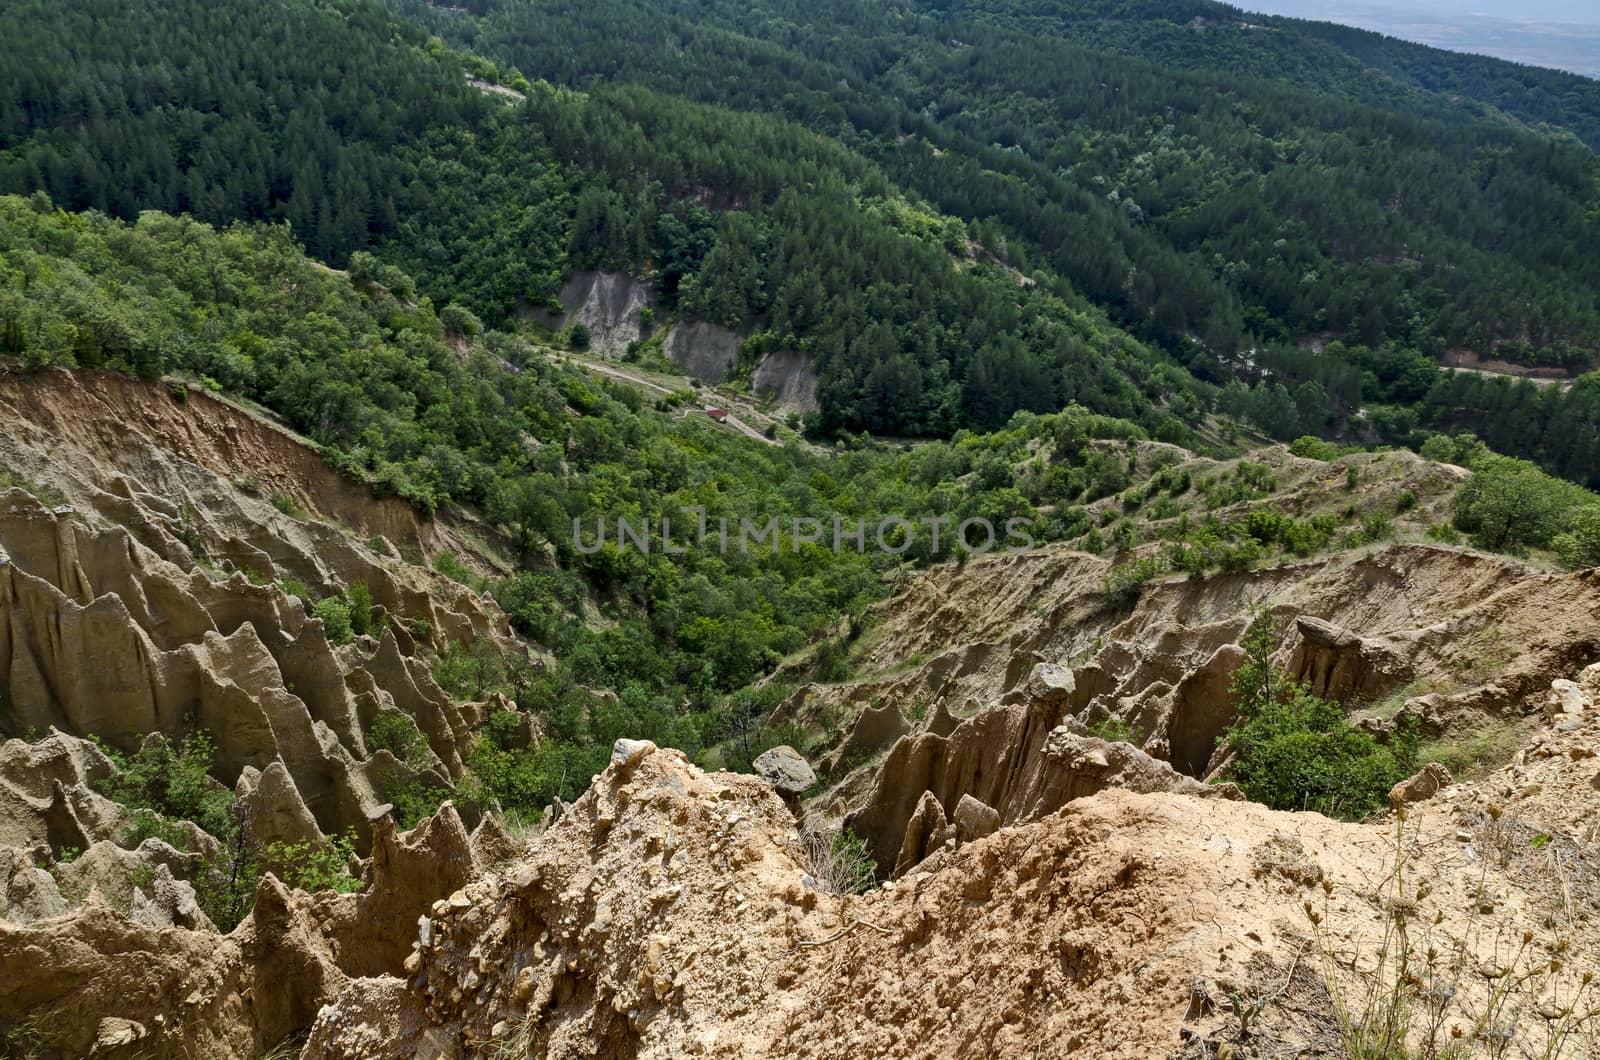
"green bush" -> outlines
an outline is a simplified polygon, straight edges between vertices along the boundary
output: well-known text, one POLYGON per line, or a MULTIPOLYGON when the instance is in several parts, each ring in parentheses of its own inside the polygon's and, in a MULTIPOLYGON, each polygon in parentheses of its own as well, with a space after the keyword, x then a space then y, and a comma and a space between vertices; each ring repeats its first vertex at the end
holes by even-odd
POLYGON ((258 877, 265 871, 273 871, 288 886, 309 892, 325 892, 352 893, 362 889, 363 883, 349 872, 349 867, 355 856, 355 838, 353 832, 330 837, 326 841, 276 842, 267 845, 262 851, 252 874, 258 877))
POLYGON ((51 486, 44 485, 13 471, 0 470, 0 492, 14 488, 20 489, 28 493, 46 507, 58 507, 67 503, 67 498, 61 491, 51 486))
POLYGON ((1103 579, 1103 590, 1115 606, 1128 606, 1138 599, 1145 585, 1165 572, 1168 566, 1159 556, 1147 556, 1114 567, 1103 579))
POLYGON ((1388 744, 1380 744, 1373 734, 1351 727, 1340 705, 1320 698, 1273 667, 1270 658, 1278 639, 1269 624, 1259 620, 1245 641, 1247 660, 1234 675, 1230 688, 1240 717, 1224 736, 1229 749, 1236 757, 1230 777, 1250 799, 1280 810, 1310 810, 1348 820, 1362 819, 1386 807, 1389 788, 1417 769, 1417 735, 1407 727, 1391 736, 1388 744))
POLYGON ((1340 455, 1339 449, 1331 443, 1310 435, 1302 435, 1291 443, 1289 448, 1292 454, 1299 457, 1324 461, 1332 461, 1340 455))
POLYGON ((485 580, 463 564, 453 553, 445 552, 436 556, 433 561, 434 570, 450 579, 475 590, 482 591, 488 586, 485 580))
POLYGON ((270 498, 272 505, 280 512, 298 521, 306 521, 309 517, 308 512, 286 493, 276 492, 270 498))
POLYGON ((1137 745, 1141 739, 1138 730, 1125 720, 1113 715, 1087 726, 1087 735, 1110 742, 1123 742, 1137 745))
POLYGON ((111 759, 116 770, 96 786, 101 793, 134 812, 133 830, 141 838, 154 834, 169 841, 174 833, 159 818, 180 818, 192 821, 209 834, 221 838, 230 834, 234 824, 230 810, 233 795, 208 778, 216 749, 207 732, 199 730, 185 738, 176 749, 165 738, 148 738, 137 752, 128 756, 104 745, 100 747, 111 759))
POLYGON ((379 712, 365 733, 365 741, 369 752, 387 750, 401 761, 415 764, 426 759, 427 743, 414 722, 408 715, 398 711, 386 710, 379 712))
POLYGON ((1600 506, 1585 506, 1571 516, 1566 532, 1556 535, 1552 542, 1552 546, 1565 566, 1575 569, 1600 565, 1600 506))
POLYGON ((1480 547, 1497 551, 1518 552, 1530 547, 1550 547, 1554 539, 1570 529, 1596 501, 1595 495, 1577 486, 1552 477, 1529 462, 1497 456, 1479 457, 1468 479, 1457 492, 1454 502, 1454 525, 1480 547))
POLYGON ((364 635, 375 631, 372 620, 373 603, 370 589, 365 582, 355 582, 347 588, 344 597, 348 604, 349 619, 351 631, 356 635, 364 635))
POLYGON ((312 609, 313 616, 322 621, 325 634, 330 643, 337 645, 347 644, 352 638, 353 630, 351 608, 348 602, 341 597, 327 597, 317 602, 312 609))

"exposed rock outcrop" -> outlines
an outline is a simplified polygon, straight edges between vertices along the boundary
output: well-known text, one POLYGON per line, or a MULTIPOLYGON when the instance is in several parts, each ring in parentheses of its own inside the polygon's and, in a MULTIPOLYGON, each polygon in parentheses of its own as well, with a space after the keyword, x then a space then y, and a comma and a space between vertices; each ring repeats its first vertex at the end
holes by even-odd
POLYGON ((1291 677, 1307 684, 1315 694, 1342 702, 1377 699, 1392 689, 1405 684, 1409 678, 1409 668, 1401 655, 1381 644, 1358 636, 1330 622, 1307 615, 1300 615, 1295 624, 1300 640, 1288 667, 1291 677))
POLYGON ((816 395, 817 377, 806 355, 794 350, 777 350, 765 355, 756 366, 751 380, 755 394, 776 400, 781 406, 796 412, 805 413, 815 411, 818 407, 816 395))
POLYGON ((125 825, 122 808, 94 791, 92 785, 110 775, 114 766, 93 743, 53 730, 48 736, 32 742, 14 738, 0 745, 0 846, 31 850, 37 848, 86 850, 95 842, 117 836, 125 825))
POLYGON ((623 273, 579 271, 566 281, 557 296, 565 311, 561 317, 544 316, 544 322, 553 327, 567 328, 582 323, 590 332, 590 350, 604 357, 613 358, 620 356, 631 343, 644 337, 641 311, 650 305, 650 291, 647 285, 623 273))
POLYGON ((673 325, 664 342, 664 351, 669 360, 689 376, 707 382, 721 382, 737 364, 741 339, 738 334, 726 328, 703 321, 681 321, 673 325))
POLYGON ((1390 805, 1397 807, 1429 800, 1450 785, 1452 778, 1448 769, 1437 763, 1430 763, 1415 775, 1395 785, 1389 794, 1390 805))
POLYGON ((965 839, 1000 826, 1034 821, 1085 795, 1116 786, 1142 792, 1173 791, 1204 797, 1239 797, 1232 788, 1201 784, 1132 746, 1083 736, 1059 725, 1075 688, 1071 672, 1052 663, 1036 664, 1011 703, 982 711, 946 736, 925 732, 900 739, 890 752, 864 805, 846 818, 846 825, 864 839, 880 870, 902 872, 916 863, 915 854, 927 855, 934 837, 965 839), (977 822, 990 820, 993 827, 975 828, 977 822), (955 826, 953 833, 943 833, 946 821, 955 826), (926 805, 930 794, 938 812, 926 805))
MULTIPOLYGON (((915 816, 922 834, 963 827, 974 833, 932 872, 919 870, 858 898, 812 890, 792 820, 767 785, 748 777, 701 773, 674 751, 655 750, 608 770, 516 866, 467 886, 421 923, 405 976, 356 980, 317 1016, 305 1060, 397 1060, 414 1057, 742 1056, 748 1060, 878 1055, 918 1059, 1008 1056, 1133 1058, 1241 1054, 1241 1042, 1264 1055, 1336 1055, 1338 1022, 1312 949, 1308 904, 1317 912, 1320 944, 1339 954, 1374 954, 1383 935, 1395 847, 1392 823, 1342 824, 1314 814, 1280 814, 1253 804, 1113 788, 1078 799, 1042 819, 984 834, 987 824, 941 824, 937 800, 925 795, 915 816), (1245 1014, 1228 997, 1272 999, 1245 1014)), ((1587 793, 1597 728, 1569 735, 1551 730, 1549 754, 1470 789, 1412 807, 1407 875, 1429 885, 1404 897, 1440 953, 1462 952, 1463 970, 1495 958, 1496 940, 1528 934, 1539 966, 1555 940, 1542 919, 1567 906, 1560 882, 1515 862, 1479 861, 1475 846, 1495 825, 1485 806, 1503 783, 1522 786, 1495 811, 1559 843, 1583 841, 1573 793, 1587 793), (1500 901, 1498 929, 1483 932, 1476 919, 1482 892, 1500 901)), ((1594 968, 1592 926, 1562 926, 1569 958, 1554 965, 1552 988, 1568 996, 1594 968)), ((1496 987, 1477 974, 1461 974, 1447 1000, 1446 1021, 1470 1023, 1496 987)), ((1519 1038, 1542 1033, 1535 1003, 1507 1007, 1519 1038)), ((1106 749, 1074 736, 1076 754, 1106 749)), ((1564 1053, 1575 1060, 1586 1046, 1574 1039, 1564 1053)), ((968 801, 961 822, 984 816, 968 801)))
POLYGON ((168 867, 186 857, 151 839, 134 852, 103 843, 58 870, 65 888, 87 887, 85 901, 71 909, 54 889, 53 877, 25 861, 0 863, 0 967, 30 969, 30 974, 0 976, 0 1031, 27 1027, 41 1059, 81 1057, 131 1033, 136 1052, 110 1054, 170 1060, 193 1057, 254 1057, 310 1025, 320 1007, 362 976, 401 974, 419 918, 481 871, 459 817, 448 805, 409 833, 396 834, 387 814, 374 823, 375 844, 362 892, 309 894, 287 888, 272 874, 260 879, 253 913, 229 935, 219 936, 195 904, 193 889, 168 867), (155 867, 130 884, 128 866, 155 867))
MULTIPOLYGON (((361 729, 380 709, 397 709, 415 718, 428 741, 437 780, 461 774, 463 746, 481 716, 457 706, 434 682, 426 664, 401 652, 395 629, 337 650, 297 600, 274 586, 254 586, 238 575, 222 583, 162 559, 117 527, 91 530, 70 511, 52 512, 24 492, 0 494, 0 538, 11 559, 0 568, 0 696, 9 706, 0 722, 14 731, 60 727, 132 752, 151 731, 180 736, 192 726, 206 729, 216 741, 218 775, 247 792, 264 783, 259 799, 275 838, 309 837, 305 812, 322 832, 364 831, 368 812, 382 801, 378 784, 414 773, 410 766, 368 758, 361 729)), ((34 813, 53 817, 60 842, 82 847, 105 834, 103 825, 86 828, 70 807, 83 804, 92 820, 110 816, 86 796, 51 797, 54 810, 38 806, 43 792, 34 792, 34 813)), ((110 769, 102 758, 74 786, 98 779, 110 769)))

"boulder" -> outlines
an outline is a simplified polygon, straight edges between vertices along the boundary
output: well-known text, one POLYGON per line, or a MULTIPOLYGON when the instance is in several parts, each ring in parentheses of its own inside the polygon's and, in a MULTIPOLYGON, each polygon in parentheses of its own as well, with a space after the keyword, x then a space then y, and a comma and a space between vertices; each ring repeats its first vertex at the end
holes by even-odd
POLYGON ((804 758, 792 746, 780 745, 766 750, 753 761, 753 768, 757 775, 762 777, 781 795, 787 798, 798 797, 817 783, 817 775, 804 758))
POLYGON ((1565 679, 1557 679, 1552 682, 1544 703, 1544 715, 1549 719, 1581 715, 1592 705, 1590 697, 1578 683, 1565 679))
POLYGON ((1333 623, 1308 615, 1301 615, 1295 620, 1300 639, 1287 666, 1291 676, 1310 685, 1314 694, 1341 702, 1352 699, 1377 699, 1410 678, 1410 665, 1397 652, 1379 641, 1361 637, 1333 623))
POLYGON ((997 811, 969 794, 963 794, 957 805, 953 818, 958 838, 964 843, 990 835, 1001 827, 1001 819, 997 811))
POLYGON ((1072 694, 1075 684, 1072 672, 1068 669, 1052 663, 1042 662, 1035 665, 1029 674, 1025 687, 1029 703, 1037 709, 1052 709, 1061 707, 1072 694))
POLYGON ((611 765, 621 770, 627 770, 657 749, 656 745, 651 741, 620 738, 615 742, 611 756, 611 765))
POLYGON ((1426 801, 1432 798, 1451 784, 1453 779, 1447 768, 1437 763, 1430 763, 1415 775, 1396 784, 1389 793, 1390 805, 1397 808, 1406 805, 1426 801))

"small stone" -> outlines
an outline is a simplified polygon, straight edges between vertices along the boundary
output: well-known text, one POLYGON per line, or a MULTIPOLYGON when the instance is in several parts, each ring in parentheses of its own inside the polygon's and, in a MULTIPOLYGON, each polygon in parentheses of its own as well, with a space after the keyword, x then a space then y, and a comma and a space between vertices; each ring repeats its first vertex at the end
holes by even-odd
POLYGON ((131 1045, 147 1036, 147 1029, 140 1023, 125 1019, 108 1017, 101 1020, 97 1028, 97 1036, 93 1051, 110 1050, 125 1046, 131 1045))

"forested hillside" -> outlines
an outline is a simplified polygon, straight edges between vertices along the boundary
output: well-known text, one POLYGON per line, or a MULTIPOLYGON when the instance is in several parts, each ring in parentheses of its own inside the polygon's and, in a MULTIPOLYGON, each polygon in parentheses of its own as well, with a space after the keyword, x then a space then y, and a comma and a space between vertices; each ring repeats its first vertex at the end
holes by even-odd
POLYGON ((13 4, 0 17, 18 58, 0 73, 0 188, 130 218, 150 207, 208 220, 286 220, 313 255, 341 267, 360 249, 403 268, 439 306, 453 301, 494 327, 551 302, 564 276, 591 267, 646 276, 666 311, 726 325, 746 336, 746 356, 797 348, 819 373, 817 431, 939 435, 1073 402, 1156 429, 1219 410, 1286 440, 1307 432, 1415 444, 1427 429, 1470 430, 1569 476, 1595 482, 1594 386, 1558 389, 1454 378, 1434 366, 1452 350, 1579 373, 1600 345, 1600 161, 1578 141, 1598 112, 1591 82, 1405 46, 1334 40, 1329 29, 1280 19, 1256 28, 1214 4, 866 4, 477 0, 464 7, 344 0, 267 5, 13 4), (472 88, 467 73, 504 91, 472 88))

